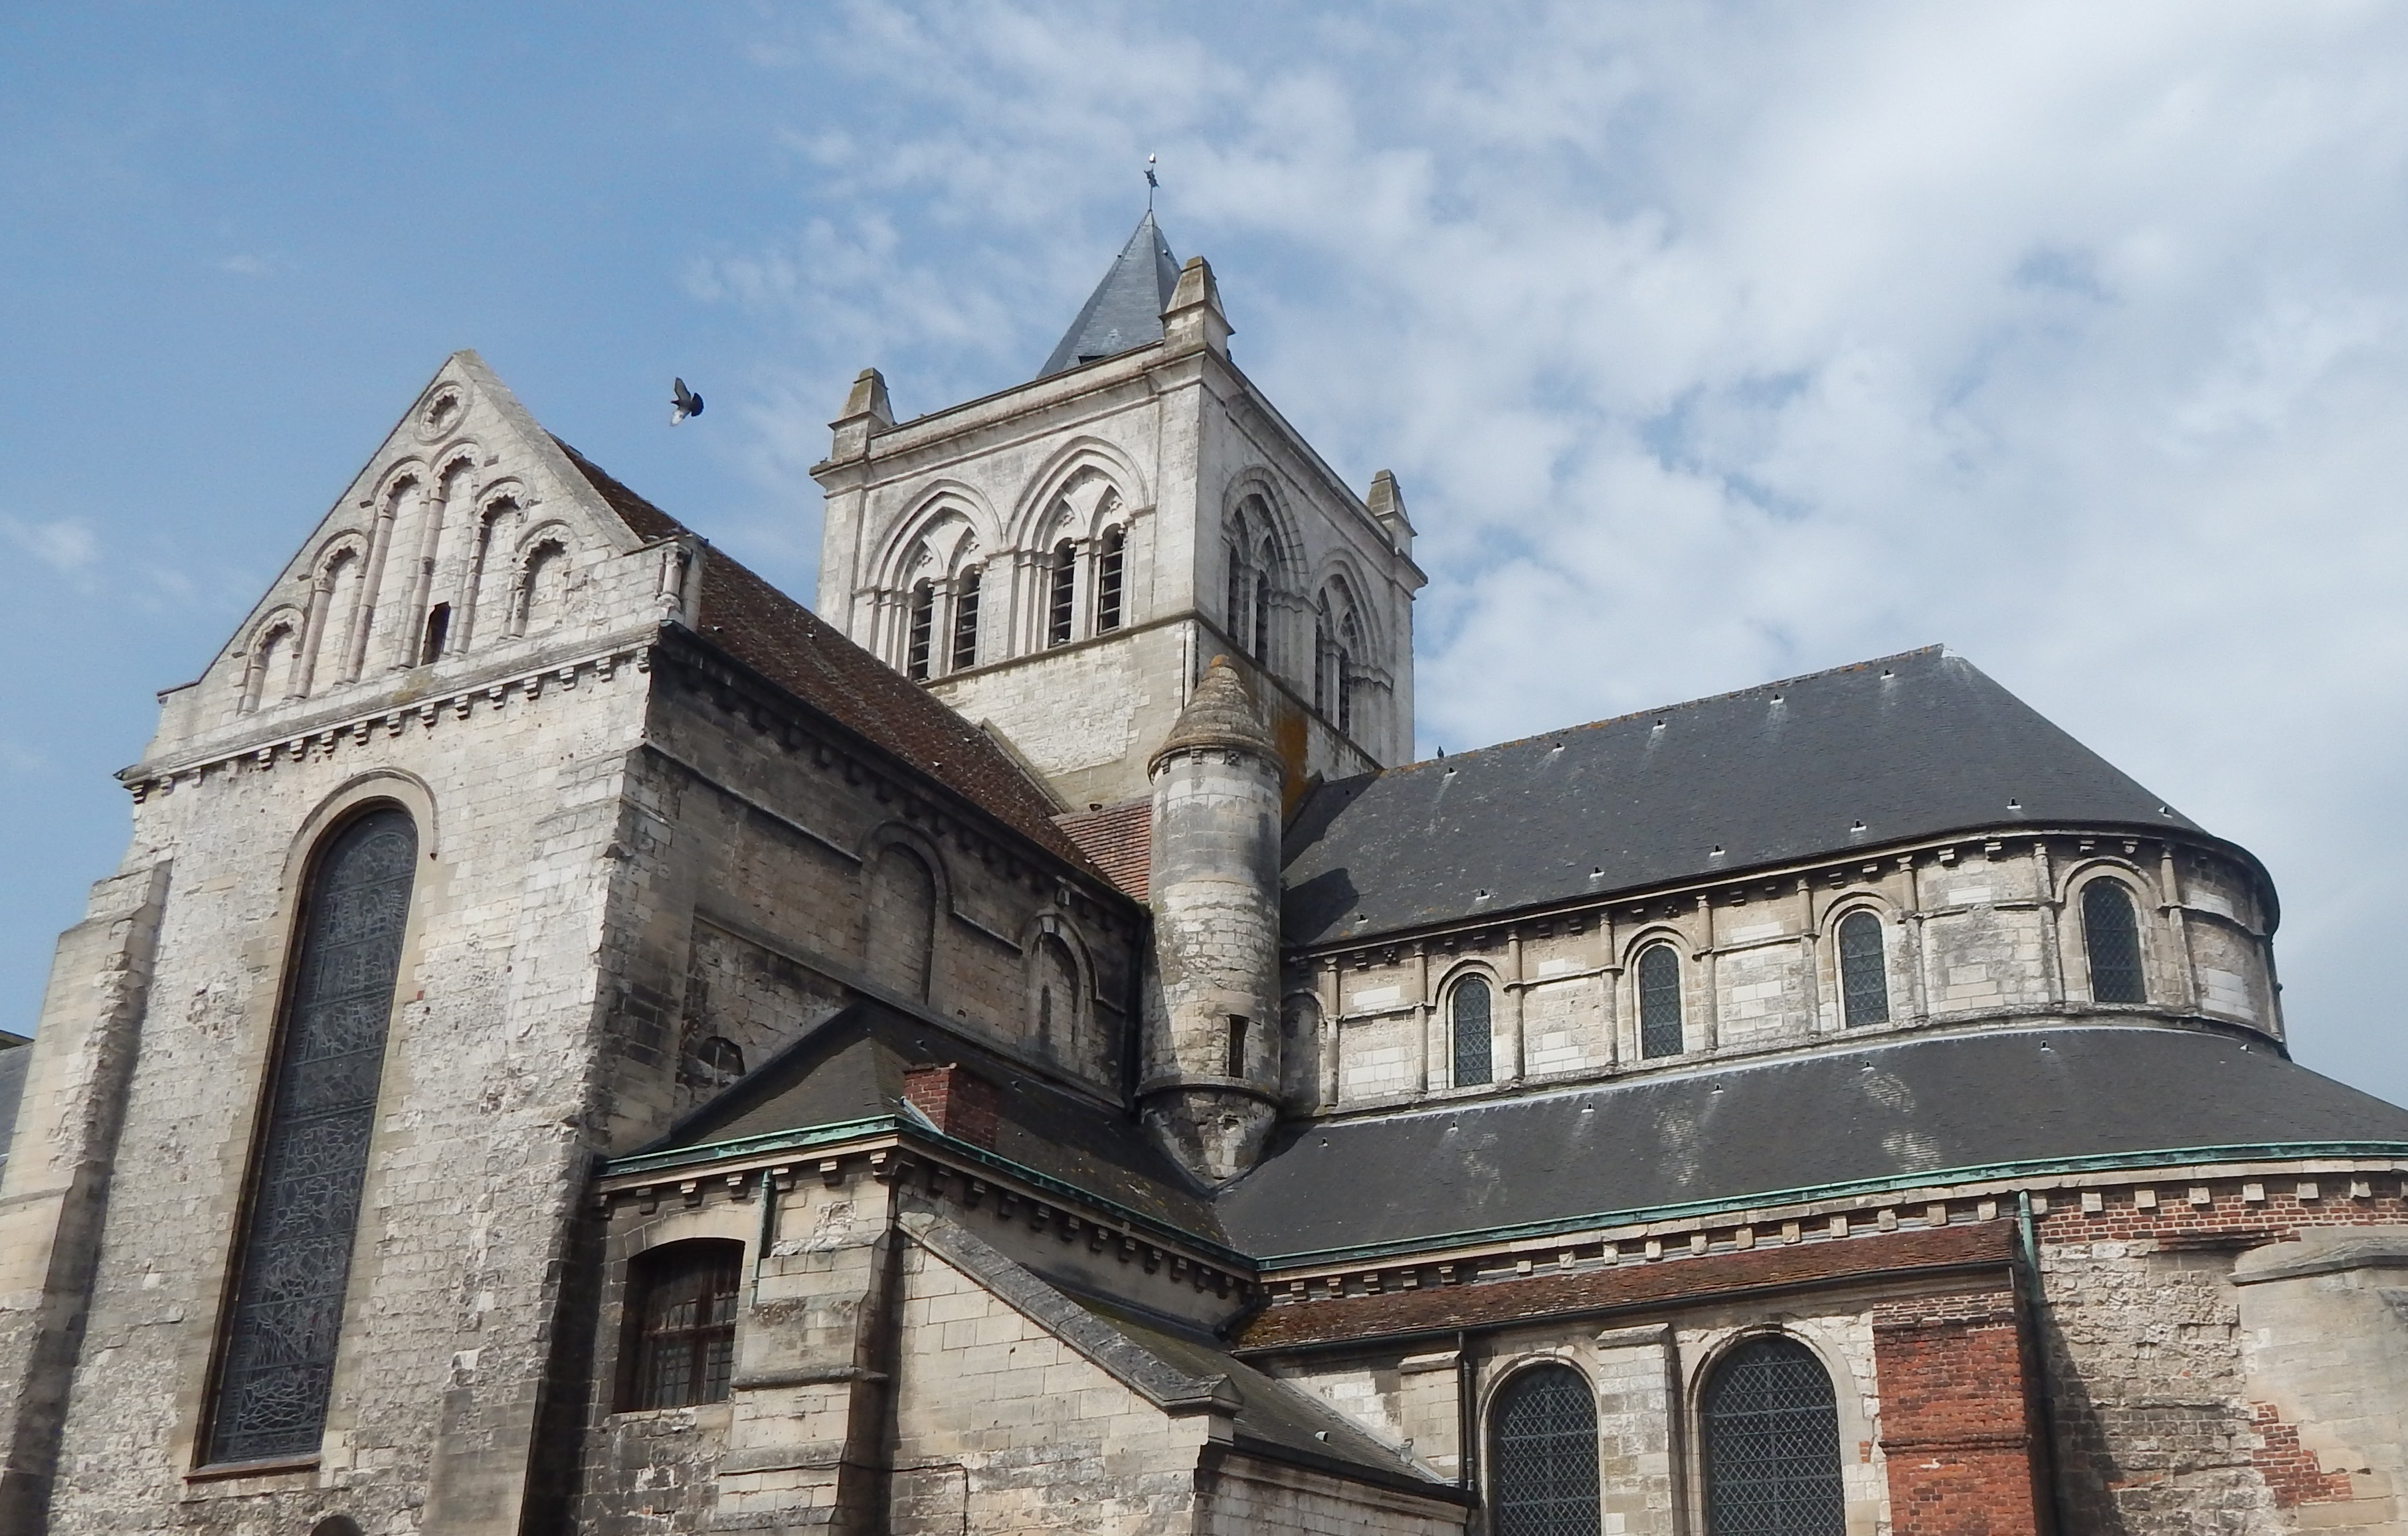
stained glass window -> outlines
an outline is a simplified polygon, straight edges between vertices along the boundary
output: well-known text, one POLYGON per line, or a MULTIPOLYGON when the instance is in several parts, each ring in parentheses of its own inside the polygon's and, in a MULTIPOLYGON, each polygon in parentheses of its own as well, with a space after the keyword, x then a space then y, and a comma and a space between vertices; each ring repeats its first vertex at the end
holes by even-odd
POLYGON ((1846 1529, 1835 1399, 1829 1376, 1813 1352, 1795 1340, 1772 1335, 1741 1344, 1715 1370, 1702 1399, 1709 1536, 1843 1536, 1846 1529))
POLYGON ((1485 979, 1471 975, 1457 983, 1451 995, 1453 1043, 1454 1084, 1458 1087, 1484 1085, 1492 1081, 1493 1059, 1491 1011, 1491 990, 1485 979))
POLYGON ((628 1409, 673 1408, 727 1400, 733 1373, 735 1329, 743 1248, 738 1243, 705 1241, 676 1244, 644 1254, 632 1268, 630 1292, 636 1349, 628 1409))
POLYGON ((1591 1391, 1581 1372, 1561 1365, 1542 1365, 1518 1372, 1501 1387, 1492 1412, 1490 1492, 1494 1536, 1597 1536, 1601 1525, 1598 1413, 1591 1391))
POLYGON ((1844 917, 1839 926, 1838 938, 1844 1024, 1851 1027, 1886 1021, 1890 1017, 1881 920, 1872 912, 1860 910, 1844 917))
POLYGON ((2093 879, 2083 890, 2082 911, 2093 1000, 2103 1003, 2136 1003, 2145 1002, 2145 990, 2134 907, 2125 888, 2111 878, 2093 879))
POLYGON ((392 807, 366 814, 339 831, 322 853, 308 884, 249 1204, 236 1255, 234 1294, 217 1373, 208 1446, 210 1462, 228 1463, 314 1454, 322 1433, 415 864, 415 827, 406 812, 392 807))
POLYGON ((1672 945, 1658 942, 1642 951, 1637 964, 1637 982, 1642 1058, 1655 1058, 1680 1054, 1684 1049, 1680 965, 1672 945))

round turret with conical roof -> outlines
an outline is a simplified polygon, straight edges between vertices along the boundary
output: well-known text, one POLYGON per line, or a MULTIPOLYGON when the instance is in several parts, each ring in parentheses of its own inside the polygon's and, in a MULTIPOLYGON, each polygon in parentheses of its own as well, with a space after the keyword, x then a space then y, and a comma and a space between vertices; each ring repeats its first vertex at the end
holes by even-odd
POLYGON ((1146 1073, 1140 1090, 1146 1122, 1175 1155, 1208 1182, 1225 1182, 1254 1164, 1277 1117, 1280 814, 1283 768, 1268 727, 1238 670, 1224 657, 1207 668, 1168 739, 1148 762, 1154 795, 1150 889, 1154 912, 1153 981, 1146 993, 1146 1073))

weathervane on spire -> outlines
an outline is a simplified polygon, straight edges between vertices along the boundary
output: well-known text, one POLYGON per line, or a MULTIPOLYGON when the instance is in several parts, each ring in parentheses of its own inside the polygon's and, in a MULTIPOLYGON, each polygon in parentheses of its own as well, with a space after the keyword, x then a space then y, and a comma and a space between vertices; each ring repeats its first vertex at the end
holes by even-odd
POLYGON ((1152 213, 1154 205, 1154 194, 1159 185, 1155 172, 1156 155, 1150 151, 1144 175, 1149 189, 1147 206, 1147 211, 1152 213))

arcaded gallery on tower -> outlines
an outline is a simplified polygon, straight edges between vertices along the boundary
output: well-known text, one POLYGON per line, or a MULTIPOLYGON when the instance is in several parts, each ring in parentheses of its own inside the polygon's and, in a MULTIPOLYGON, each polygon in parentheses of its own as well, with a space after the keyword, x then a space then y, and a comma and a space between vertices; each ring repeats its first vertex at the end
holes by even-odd
POLYGON ((832 423, 816 602, 788 597, 542 427, 473 352, 450 357, 195 680, 169 690, 128 789, 133 840, 60 946, 33 1045, 0 1053, 0 1529, 30 1536, 1073 1532, 1616 1536, 1969 1536, 2408 1530, 2408 1113, 2292 1064, 2272 950, 2279 903, 2265 869, 1939 647, 1413 762, 1413 526, 1394 476, 1344 482, 1238 368, 1211 267, 1177 258, 1149 213, 1033 379, 906 420, 867 369, 832 423))

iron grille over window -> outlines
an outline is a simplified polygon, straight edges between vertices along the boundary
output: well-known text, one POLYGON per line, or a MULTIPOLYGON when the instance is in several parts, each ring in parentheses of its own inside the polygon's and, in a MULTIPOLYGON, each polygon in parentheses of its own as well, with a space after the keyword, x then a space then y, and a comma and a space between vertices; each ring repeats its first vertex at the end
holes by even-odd
POLYGON ((1598 1414, 1590 1389, 1577 1370, 1547 1364, 1520 1372, 1504 1384, 1492 1413, 1490 1492, 1494 1536, 1596 1536, 1601 1528, 1598 1414))
POLYGON ((1125 532, 1119 528, 1111 528, 1103 536, 1097 570, 1097 608, 1096 628, 1099 633, 1117 630, 1123 622, 1125 550, 1125 532))
POLYGON ((906 665, 907 675, 914 680, 926 680, 930 673, 930 660, 934 617, 934 590, 932 582, 922 581, 913 588, 910 606, 906 665))
POLYGON ((1872 912, 1859 910, 1842 920, 1838 932, 1844 1024, 1851 1027, 1887 1021, 1890 1016, 1885 976, 1882 924, 1872 912))
POLYGON ((958 671, 976 666, 978 658, 978 637, 982 578, 982 570, 974 567, 963 573, 958 580, 953 608, 950 670, 958 671))
POLYGON ((1074 609, 1075 555, 1073 545, 1066 540, 1058 545, 1054 552, 1050 576, 1048 622, 1048 645, 1058 646, 1068 643, 1072 636, 1074 609))
POLYGON ((1484 1085, 1493 1081, 1493 1040, 1491 1019, 1491 990, 1485 979, 1472 975, 1456 984, 1451 998, 1453 1038, 1454 1084, 1458 1087, 1484 1085))
POLYGON ((1637 966, 1641 1056, 1651 1058, 1681 1054, 1684 1048, 1680 968, 1677 955, 1671 945, 1658 943, 1642 951, 1637 966))
POLYGON ((1709 1536, 1845 1536, 1845 1521, 1835 1401, 1829 1376, 1810 1350, 1793 1339, 1769 1336, 1742 1344, 1718 1366, 1702 1397, 1709 1536))
POLYGON ((361 817, 338 832, 322 853, 307 886, 265 1116, 236 1263, 236 1279, 217 1372, 208 1452, 210 1462, 228 1463, 314 1454, 322 1439, 415 864, 415 826, 404 811, 385 808, 361 817))
POLYGON ((2084 888, 2082 905, 2086 945, 2088 957, 2093 1000, 2103 1003, 2141 1003, 2146 1000, 2134 908, 2126 889, 2113 879, 2095 879, 2084 888))
POLYGON ((724 1242, 694 1242, 672 1244, 641 1257, 630 1282, 636 1335, 632 1392, 625 1406, 632 1409, 673 1408, 727 1400, 732 1375, 736 1315, 741 1271, 741 1244, 724 1242))

